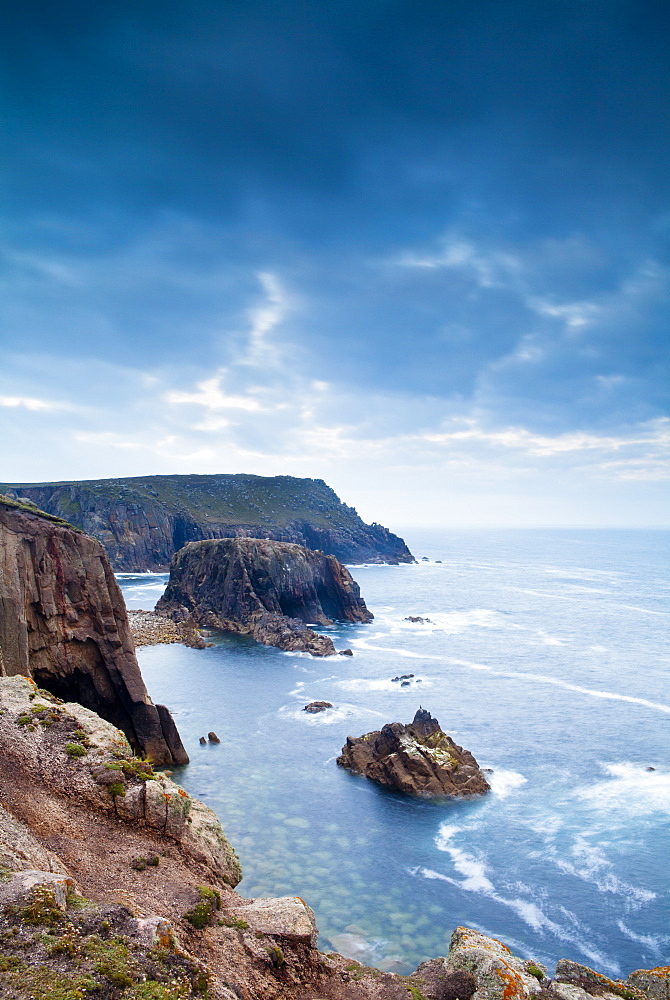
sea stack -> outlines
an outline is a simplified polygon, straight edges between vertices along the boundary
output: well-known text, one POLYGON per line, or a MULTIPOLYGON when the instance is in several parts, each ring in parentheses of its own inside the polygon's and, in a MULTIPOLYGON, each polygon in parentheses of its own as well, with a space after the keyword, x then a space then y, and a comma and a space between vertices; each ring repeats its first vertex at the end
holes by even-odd
POLYGON ((179 551, 172 560, 168 585, 155 610, 177 621, 190 620, 198 624, 252 636, 262 643, 286 650, 306 651, 318 656, 335 654, 332 640, 313 631, 308 625, 331 626, 335 620, 351 622, 369 622, 372 618, 350 573, 335 557, 294 544, 262 539, 237 538, 191 542, 179 551))
POLYGON ((385 725, 380 731, 375 731, 358 738, 348 737, 337 764, 355 773, 360 774, 387 787, 409 794, 423 797, 464 796, 481 794, 489 791, 490 787, 472 754, 458 745, 442 731, 437 720, 426 710, 419 708, 412 722, 406 726, 398 722, 385 725))

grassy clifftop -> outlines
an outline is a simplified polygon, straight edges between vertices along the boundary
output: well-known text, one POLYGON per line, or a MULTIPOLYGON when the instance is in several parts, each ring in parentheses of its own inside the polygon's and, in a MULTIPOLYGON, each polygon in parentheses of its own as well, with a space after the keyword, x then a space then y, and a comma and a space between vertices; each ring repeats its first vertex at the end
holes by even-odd
POLYGON ((106 547, 116 569, 165 569, 173 553, 187 541, 239 535, 274 538, 319 548, 345 561, 410 562, 413 558, 402 540, 380 525, 366 525, 353 508, 342 502, 323 480, 284 476, 268 477, 240 474, 154 476, 48 483, 0 484, 0 490, 21 501, 27 500, 97 537, 106 547))

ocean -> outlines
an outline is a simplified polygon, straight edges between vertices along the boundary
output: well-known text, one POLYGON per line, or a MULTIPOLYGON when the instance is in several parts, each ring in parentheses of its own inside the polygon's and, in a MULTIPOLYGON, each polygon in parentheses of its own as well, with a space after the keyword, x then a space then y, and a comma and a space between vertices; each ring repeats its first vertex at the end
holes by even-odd
MULTIPOLYGON (((217 812, 242 861, 244 878, 238 890, 244 896, 299 895, 316 911, 321 946, 380 968, 407 973, 424 959, 446 953, 451 932, 459 924, 477 928, 552 969, 559 957, 568 957, 615 976, 670 962, 670 739, 669 560, 670 532, 631 530, 478 530, 405 532, 418 565, 351 567, 375 620, 369 625, 341 625, 331 631, 337 648, 352 647, 355 656, 318 659, 258 645, 245 637, 216 636, 212 648, 197 651, 180 645, 143 647, 137 653, 151 697, 170 706, 192 761, 174 778, 217 812), (436 801, 409 799, 351 774, 335 765, 347 735, 359 736, 392 721, 410 722, 420 705, 429 710, 452 737, 491 770, 492 793, 474 800, 436 801), (335 708, 319 715, 306 714, 302 706, 317 698, 332 702, 335 708), (222 743, 199 746, 198 737, 216 731, 222 743), (408 687, 391 680, 412 673, 408 687)), ((166 574, 119 577, 129 608, 152 609, 166 582, 166 574)))

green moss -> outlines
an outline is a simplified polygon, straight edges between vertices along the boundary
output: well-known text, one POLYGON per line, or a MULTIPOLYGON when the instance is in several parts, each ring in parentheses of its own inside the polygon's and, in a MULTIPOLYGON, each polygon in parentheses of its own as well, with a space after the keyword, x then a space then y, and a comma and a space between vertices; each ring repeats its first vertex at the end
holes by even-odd
POLYGON ((411 984, 408 984, 407 987, 408 992, 413 1000, 425 1000, 424 996, 417 987, 411 984))
POLYGON ((199 886, 198 891, 200 895, 200 902, 182 916, 182 917, 198 929, 202 929, 210 923, 213 913, 221 907, 220 893, 216 889, 204 886, 199 886))
POLYGON ((71 974, 54 971, 53 967, 41 966, 30 966, 22 963, 4 977, 4 983, 11 991, 10 996, 25 997, 31 1000, 86 1000, 89 995, 98 989, 99 985, 92 976, 76 972, 71 974))
POLYGON ((123 797, 126 793, 126 789, 124 783, 119 781, 120 782, 115 782, 108 786, 108 790, 109 794, 113 797, 119 796, 123 797))
POLYGON ((109 770, 122 771, 123 769, 122 764, 117 761, 109 762, 105 763, 104 767, 109 770))
POLYGON ((32 716, 25 714, 23 714, 17 718, 17 724, 21 726, 30 725, 32 722, 32 716))
POLYGON ((267 946, 267 951, 271 961, 274 966, 279 967, 283 966, 285 963, 285 957, 281 948, 277 945, 267 946))
POLYGON ((124 1000, 186 1000, 191 994, 191 988, 189 982, 173 983, 161 983, 155 980, 148 980, 150 981, 135 985, 131 992, 124 994, 124 1000))
POLYGON ((85 756, 88 751, 81 743, 67 742, 64 748, 66 753, 71 757, 78 758, 85 756))
POLYGON ((31 890, 28 903, 17 910, 18 916, 26 923, 37 926, 56 926, 62 923, 65 918, 63 913, 57 905, 53 890, 43 886, 37 886, 31 890))
POLYGON ((80 531, 68 522, 58 517, 48 514, 32 504, 28 504, 16 501, 4 495, 0 495, 0 505, 8 508, 17 510, 35 515, 45 519, 51 522, 78 532, 80 531))
POLYGON ((533 962, 528 962, 526 965, 526 970, 530 975, 534 977, 541 982, 545 976, 545 972, 538 965, 533 962))
POLYGON ((226 919, 221 919, 217 922, 220 926, 224 926, 238 930, 246 930, 249 926, 248 922, 241 919, 230 918, 226 919))
POLYGON ((93 960, 93 967, 95 972, 105 977, 115 986, 131 986, 139 977, 139 971, 132 960, 127 939, 119 936, 107 941, 93 935, 85 941, 82 949, 85 955, 93 960))
POLYGON ((125 774, 131 777, 136 777, 143 781, 152 780, 155 776, 151 762, 135 757, 129 760, 125 759, 119 762, 119 766, 125 774))

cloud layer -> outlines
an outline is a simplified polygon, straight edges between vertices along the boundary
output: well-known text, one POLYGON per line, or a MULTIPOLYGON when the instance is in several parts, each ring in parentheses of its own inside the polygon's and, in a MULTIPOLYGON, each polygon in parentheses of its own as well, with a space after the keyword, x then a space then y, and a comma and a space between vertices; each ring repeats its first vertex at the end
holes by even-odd
POLYGON ((24 481, 174 471, 244 471, 323 476, 370 517, 408 522, 667 523, 662 493, 668 474, 669 181, 667 11, 652 3, 516 3, 306 5, 274 0, 270 3, 200 5, 69 5, 56 17, 48 4, 7 8, 5 32, 9 136, 3 257, 0 423, 4 430, 6 478, 24 481))

